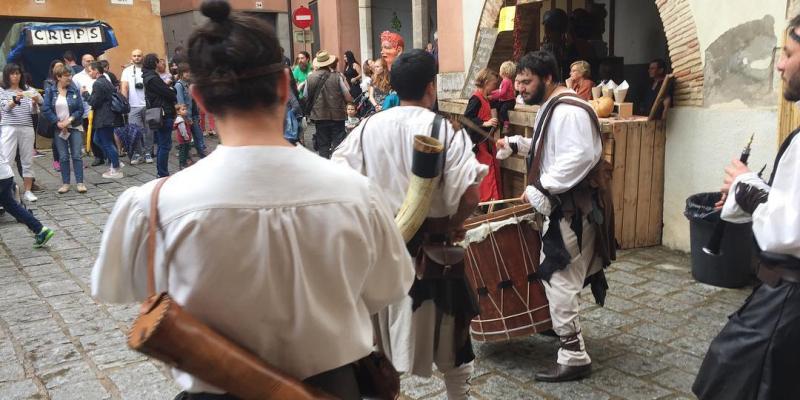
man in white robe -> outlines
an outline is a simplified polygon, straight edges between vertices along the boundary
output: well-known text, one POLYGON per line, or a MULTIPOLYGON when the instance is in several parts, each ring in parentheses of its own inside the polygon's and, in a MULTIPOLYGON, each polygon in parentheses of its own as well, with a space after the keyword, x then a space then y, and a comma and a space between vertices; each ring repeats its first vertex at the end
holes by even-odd
POLYGON ((539 161, 538 179, 526 187, 523 198, 544 216, 542 262, 537 273, 543 281, 549 304, 553 329, 561 340, 556 364, 546 371, 541 371, 535 375, 536 380, 558 382, 585 378, 591 373, 591 359, 587 353, 578 318, 580 292, 589 278, 595 292, 595 284, 600 287, 595 296, 601 304, 607 286, 601 269, 607 265, 597 245, 598 226, 592 219, 592 201, 585 207, 577 193, 584 181, 601 158, 602 144, 594 112, 578 105, 589 107, 588 103, 574 97, 575 92, 560 85, 559 68, 551 53, 540 51, 526 54, 518 63, 515 84, 527 104, 541 104, 534 123, 537 145, 533 145, 534 139, 514 136, 498 140, 498 158, 505 158, 515 152, 529 155, 529 176, 533 177, 538 169, 533 164, 539 161), (560 102, 561 98, 567 98, 577 103, 567 104, 560 102), (541 150, 541 160, 533 155, 541 150), (545 117, 551 112, 548 122, 545 117), (573 211, 566 212, 571 205, 573 211))
MULTIPOLYGON (((800 141, 797 129, 781 145, 769 182, 765 182, 738 160, 734 160, 726 170, 725 182, 722 191, 724 198, 718 205, 723 205, 721 219, 735 223, 751 222, 761 261, 756 274, 762 282, 737 312, 731 315, 727 324, 711 344, 692 388, 694 393, 702 400, 790 399, 800 397, 800 380, 796 377, 800 367, 800 141)), ((784 98, 791 102, 800 101, 800 15, 790 22, 787 40, 777 67, 785 84, 784 98)))
MULTIPOLYGON (((468 309, 470 290, 463 275, 453 279, 440 279, 438 283, 427 279, 416 279, 409 296, 379 313, 377 327, 381 347, 398 370, 426 377, 431 375, 433 362, 443 374, 449 399, 467 399, 474 358, 468 332, 471 315, 468 309), (455 291, 458 295, 445 294, 448 289, 455 291)), ((385 191, 391 209, 396 213, 400 208, 407 191, 411 173, 414 135, 430 135, 436 114, 430 111, 436 100, 436 73, 435 62, 431 55, 421 50, 411 50, 398 57, 392 66, 391 85, 397 92, 401 102, 400 106, 378 113, 361 123, 342 143, 332 156, 332 161, 344 164, 363 173, 385 191)), ((457 232, 462 228, 463 222, 476 207, 478 200, 478 185, 487 172, 487 167, 477 162, 471 149, 472 143, 465 131, 454 131, 449 122, 443 121, 437 137, 445 146, 442 184, 435 190, 428 218, 449 218, 450 229, 457 232)))

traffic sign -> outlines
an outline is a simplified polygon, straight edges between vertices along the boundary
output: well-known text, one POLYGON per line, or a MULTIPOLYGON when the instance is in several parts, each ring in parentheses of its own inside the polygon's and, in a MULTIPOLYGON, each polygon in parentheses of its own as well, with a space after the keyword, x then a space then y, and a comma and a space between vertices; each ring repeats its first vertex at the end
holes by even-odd
POLYGON ((292 20, 295 26, 301 29, 307 29, 311 27, 313 23, 313 16, 311 11, 308 7, 301 6, 294 10, 292 20))

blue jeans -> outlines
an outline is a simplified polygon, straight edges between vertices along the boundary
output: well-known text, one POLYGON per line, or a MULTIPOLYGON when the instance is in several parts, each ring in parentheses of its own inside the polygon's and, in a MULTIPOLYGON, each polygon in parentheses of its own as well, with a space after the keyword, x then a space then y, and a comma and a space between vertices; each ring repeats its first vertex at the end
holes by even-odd
POLYGON ((157 144, 158 145, 157 149, 156 164, 158 177, 165 177, 170 175, 168 168, 169 156, 172 144, 172 131, 174 120, 172 117, 165 117, 162 121, 162 125, 155 133, 157 144))
POLYGON ((18 221, 26 225, 35 235, 42 231, 42 224, 28 211, 19 204, 14 198, 13 193, 14 177, 4 179, 0 180, 0 206, 18 221))
POLYGON ((195 147, 199 155, 202 159, 206 154, 206 146, 204 142, 204 137, 199 125, 199 119, 193 119, 191 126, 191 131, 194 141, 195 147))
POLYGON ((111 163, 112 168, 116 169, 119 168, 119 159, 115 143, 113 137, 114 127, 105 127, 103 128, 96 128, 94 132, 94 142, 99 146, 100 146, 105 156, 111 163))
POLYGON ((83 140, 81 132, 75 129, 69 129, 70 135, 66 141, 56 134, 53 141, 58 151, 59 161, 61 165, 62 184, 70 184, 70 159, 72 162, 72 169, 74 172, 76 183, 83 183, 83 164, 81 154, 81 149, 83 145, 83 140))

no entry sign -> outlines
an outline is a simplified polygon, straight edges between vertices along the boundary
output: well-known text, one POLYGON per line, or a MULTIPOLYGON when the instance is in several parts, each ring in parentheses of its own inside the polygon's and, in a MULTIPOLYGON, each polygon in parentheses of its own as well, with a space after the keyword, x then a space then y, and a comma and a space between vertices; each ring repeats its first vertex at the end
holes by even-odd
POLYGON ((313 23, 313 16, 311 11, 308 7, 301 6, 294 10, 292 19, 295 26, 301 29, 307 29, 311 27, 313 23))

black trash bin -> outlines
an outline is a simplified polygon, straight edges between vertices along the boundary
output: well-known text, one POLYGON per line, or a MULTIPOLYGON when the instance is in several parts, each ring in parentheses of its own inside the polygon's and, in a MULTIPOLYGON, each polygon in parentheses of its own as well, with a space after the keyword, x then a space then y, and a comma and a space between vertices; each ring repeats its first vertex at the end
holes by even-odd
POLYGON ((708 243, 717 224, 720 220, 720 211, 714 209, 714 204, 721 199, 721 193, 717 192, 701 193, 690 196, 686 201, 686 208, 684 214, 690 221, 690 232, 692 275, 697 281, 714 286, 729 288, 740 288, 750 283, 752 279, 754 270, 754 247, 751 223, 739 224, 727 223, 718 256, 714 256, 707 254, 702 250, 708 243))

